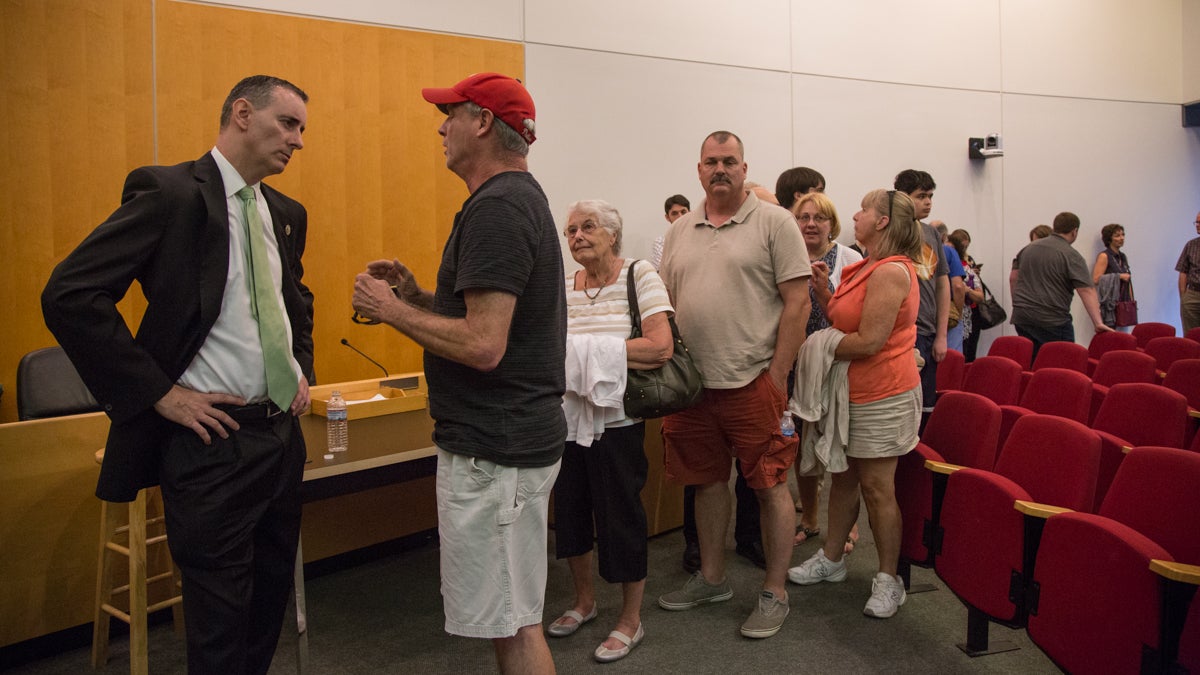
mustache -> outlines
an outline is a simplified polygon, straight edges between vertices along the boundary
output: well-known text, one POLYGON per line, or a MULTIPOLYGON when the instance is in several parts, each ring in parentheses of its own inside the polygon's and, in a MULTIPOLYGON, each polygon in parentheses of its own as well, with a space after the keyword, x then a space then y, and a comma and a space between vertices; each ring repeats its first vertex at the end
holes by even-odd
POLYGON ((731 184, 731 181, 727 175, 722 174, 718 174, 713 177, 710 181, 710 185, 714 184, 721 183, 731 184))

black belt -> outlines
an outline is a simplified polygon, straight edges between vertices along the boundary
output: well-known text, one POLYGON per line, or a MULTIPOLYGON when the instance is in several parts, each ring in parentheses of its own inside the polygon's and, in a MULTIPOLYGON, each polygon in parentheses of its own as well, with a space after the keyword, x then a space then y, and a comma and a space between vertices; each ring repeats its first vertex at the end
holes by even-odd
POLYGON ((274 402, 265 402, 264 403, 250 404, 242 406, 237 406, 226 404, 218 404, 214 407, 224 412, 240 424, 255 423, 261 423, 266 422, 284 413, 274 402))
POLYGON ((1200 291, 1200 284, 1186 283, 1186 290, 1191 291, 1200 291))

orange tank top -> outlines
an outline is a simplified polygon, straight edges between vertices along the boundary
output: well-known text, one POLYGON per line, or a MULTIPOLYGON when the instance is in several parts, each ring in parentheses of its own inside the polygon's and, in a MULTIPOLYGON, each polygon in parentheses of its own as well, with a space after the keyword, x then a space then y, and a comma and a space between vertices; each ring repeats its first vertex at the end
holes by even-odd
POLYGON ((875 262, 868 267, 869 259, 854 263, 843 270, 841 282, 829 303, 828 314, 832 326, 847 334, 854 333, 859 329, 869 278, 880 265, 900 263, 908 273, 909 290, 899 309, 892 330, 880 351, 869 357, 851 361, 848 373, 849 399, 852 403, 869 403, 913 389, 921 383, 913 352, 916 338, 916 321, 919 303, 919 295, 914 266, 911 260, 905 256, 892 256, 875 262))

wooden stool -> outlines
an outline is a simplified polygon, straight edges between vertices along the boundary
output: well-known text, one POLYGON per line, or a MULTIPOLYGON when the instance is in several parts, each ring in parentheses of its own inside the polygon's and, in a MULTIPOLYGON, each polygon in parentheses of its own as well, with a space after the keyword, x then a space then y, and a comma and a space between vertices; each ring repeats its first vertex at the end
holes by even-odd
MULTIPOLYGON (((92 656, 93 669, 107 664, 110 618, 115 617, 129 625, 130 639, 131 672, 135 675, 146 675, 148 667, 147 615, 171 606, 176 634, 183 634, 181 578, 167 552, 167 571, 147 577, 147 547, 166 542, 165 526, 159 489, 155 487, 139 491, 135 500, 127 504, 127 509, 120 504, 101 501, 101 517, 92 656), (128 558, 128 583, 114 588, 112 577, 112 560, 115 553, 128 558), (148 585, 172 579, 170 597, 152 605, 148 604, 148 585), (112 604, 113 598, 121 594, 128 594, 127 612, 112 604), (162 529, 162 534, 147 537, 147 528, 162 529), (127 524, 123 525, 122 511, 127 511, 127 524), (154 514, 147 519, 148 507, 154 514), (125 538, 126 544, 119 543, 118 538, 125 538)), ((103 463, 104 448, 96 452, 96 463, 103 463)))

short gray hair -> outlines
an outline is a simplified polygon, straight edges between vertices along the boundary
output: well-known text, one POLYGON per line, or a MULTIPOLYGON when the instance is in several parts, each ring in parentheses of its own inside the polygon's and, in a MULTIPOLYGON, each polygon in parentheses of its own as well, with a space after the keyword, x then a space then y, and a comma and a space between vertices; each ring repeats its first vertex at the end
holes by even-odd
MULTIPOLYGON (((503 148, 522 157, 527 157, 529 150, 529 145, 519 133, 498 117, 493 115, 494 123, 493 127, 497 130, 497 136, 503 148)), ((483 108, 472 101, 466 101, 461 104, 470 114, 477 117, 481 114, 483 108)))
POLYGON ((621 249, 623 222, 618 210, 606 201, 597 199, 575 201, 568 208, 568 219, 573 212, 593 217, 597 224, 614 236, 614 241, 612 248, 614 254, 620 255, 621 249))

